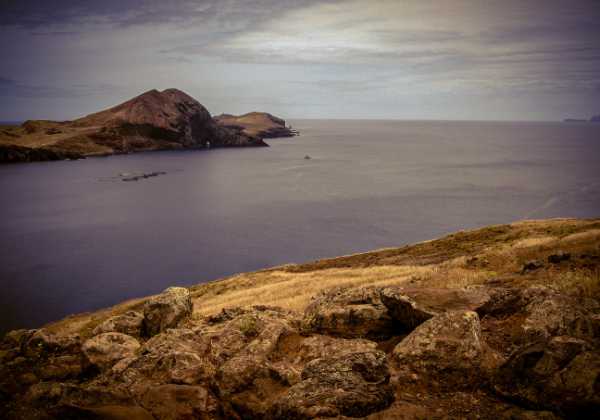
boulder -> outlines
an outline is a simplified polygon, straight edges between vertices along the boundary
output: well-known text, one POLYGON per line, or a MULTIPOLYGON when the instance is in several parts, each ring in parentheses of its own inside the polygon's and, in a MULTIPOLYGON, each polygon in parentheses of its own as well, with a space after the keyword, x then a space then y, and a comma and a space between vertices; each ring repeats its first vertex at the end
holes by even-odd
POLYGON ((188 289, 180 287, 170 287, 160 294, 149 299, 144 306, 144 319, 143 324, 145 334, 150 337, 159 333, 169 328, 176 328, 179 323, 191 316, 193 307, 190 294, 188 289))
POLYGON ((391 316, 408 332, 432 317, 443 312, 459 310, 474 310, 486 302, 489 298, 488 292, 482 288, 460 289, 388 287, 380 291, 381 300, 388 310, 391 316))
POLYGON ((57 353, 79 353, 81 342, 80 336, 77 334, 66 334, 54 333, 43 329, 39 329, 32 334, 26 344, 26 355, 30 357, 36 357, 42 354, 57 353))
POLYGON ((196 419, 203 420, 210 420, 224 418, 220 412, 218 402, 209 390, 205 387, 201 386, 179 385, 159 385, 146 388, 140 398, 140 402, 146 410, 152 413, 153 418, 164 420, 196 419))
POLYGON ((387 408, 394 400, 393 388, 389 384, 390 375, 385 353, 375 350, 373 351, 353 353, 338 357, 334 356, 316 359, 308 363, 304 368, 301 375, 302 381, 294 385, 277 400, 270 411, 270 417, 278 419, 292 419, 341 416, 360 417, 387 408))
POLYGON ((302 326, 305 332, 325 334, 345 338, 365 338, 379 340, 388 339, 396 333, 393 320, 389 315, 387 309, 381 301, 378 290, 373 288, 362 288, 358 289, 346 288, 334 288, 315 297, 305 310, 302 326))
POLYGON ((101 370, 105 370, 111 368, 117 361, 134 355, 140 346, 139 342, 133 337, 120 333, 113 332, 111 333, 103 333, 87 340, 82 346, 82 350, 87 360, 91 365, 95 366, 101 370))
POLYGON ((393 356, 401 370, 409 374, 414 374, 431 379, 431 383, 441 381, 446 386, 468 385, 479 378, 484 362, 484 353, 486 349, 481 337, 481 329, 478 314, 472 311, 453 311, 436 315, 419 326, 396 346, 393 351, 393 356))
POLYGON ((117 332, 133 336, 140 336, 142 329, 144 317, 141 313, 134 311, 128 311, 128 312, 108 318, 108 319, 99 325, 93 330, 92 334, 96 335, 108 332, 117 332))
POLYGON ((60 356, 56 356, 50 357, 39 367, 37 376, 44 380, 60 379, 75 378, 79 376, 83 371, 82 359, 80 355, 64 355, 60 356))
POLYGON ((558 336, 548 340, 529 345, 514 353, 502 366, 494 379, 494 389, 503 396, 519 401, 524 405, 554 410, 569 418, 593 418, 600 410, 600 395, 597 390, 600 382, 600 352, 584 340, 566 336, 558 336))

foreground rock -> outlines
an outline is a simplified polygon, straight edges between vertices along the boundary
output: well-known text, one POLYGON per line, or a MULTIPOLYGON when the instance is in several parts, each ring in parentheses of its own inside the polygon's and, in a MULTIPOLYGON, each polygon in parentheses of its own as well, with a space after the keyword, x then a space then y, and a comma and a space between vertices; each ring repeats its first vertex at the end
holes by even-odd
POLYGON ((167 89, 163 91, 151 90, 112 108, 72 121, 59 122, 49 121, 27 121, 21 126, 0 131, 0 162, 26 162, 44 160, 73 159, 89 156, 152 150, 228 147, 267 146, 260 137, 253 134, 247 134, 242 127, 235 126, 227 127, 214 121, 207 109, 194 99, 185 93, 176 89, 167 89))
POLYGON ((82 350, 89 363, 101 370, 105 370, 112 367, 115 363, 122 359, 133 356, 140 346, 139 342, 134 338, 125 334, 113 332, 109 332, 98 335, 86 341, 82 346, 82 350))
POLYGON ((346 416, 353 417, 361 417, 383 409, 389 406, 394 400, 393 388, 388 384, 390 376, 385 353, 376 350, 368 352, 352 353, 337 357, 326 357, 313 360, 306 365, 302 372, 302 381, 291 387, 275 404, 271 413, 274 418, 286 419, 346 416))
POLYGON ((387 309, 381 301, 379 291, 375 289, 358 289, 337 288, 321 294, 315 297, 305 310, 303 325, 306 331, 321 333, 347 338, 365 338, 383 340, 390 338, 394 333, 394 323, 387 309))
MULTIPOLYGON (((43 329, 10 331, 0 343, 0 412, 4 418, 247 419, 363 418, 372 419, 472 418, 527 419, 595 418, 600 409, 598 386, 600 382, 600 305, 595 297, 566 295, 552 288, 534 285, 519 287, 494 280, 475 287, 448 289, 410 283, 410 287, 333 288, 315 296, 302 313, 271 306, 231 307, 209 316, 192 315, 192 294, 186 288, 170 288, 158 295, 111 311, 94 314, 87 325, 68 319, 43 329)), ((519 279, 532 273, 520 274, 521 260, 512 266, 519 279)), ((563 259, 554 265, 564 265, 580 257, 572 252, 570 261, 563 259)), ((194 289, 196 308, 205 298, 194 289)))
POLYGON ((406 329, 409 331, 436 315, 449 311, 468 310, 475 310, 481 306, 489 300, 489 293, 484 288, 473 288, 466 290, 462 290, 435 288, 422 288, 386 287, 380 293, 382 303, 386 306, 391 316, 406 329))
POLYGON ((143 325, 144 333, 148 336, 152 336, 161 332, 169 328, 174 328, 182 321, 190 317, 192 312, 192 303, 189 291, 185 288, 177 287, 172 287, 167 289, 162 293, 148 300, 144 306, 144 314, 143 325))
POLYGON ((486 354, 487 349, 482 339, 481 328, 477 313, 470 311, 452 311, 436 315, 419 326, 394 348, 393 355, 401 371, 423 377, 431 384, 439 383, 441 387, 451 387, 464 386, 469 387, 481 382, 481 377, 485 375, 483 371, 488 362, 493 364, 494 355, 486 354))

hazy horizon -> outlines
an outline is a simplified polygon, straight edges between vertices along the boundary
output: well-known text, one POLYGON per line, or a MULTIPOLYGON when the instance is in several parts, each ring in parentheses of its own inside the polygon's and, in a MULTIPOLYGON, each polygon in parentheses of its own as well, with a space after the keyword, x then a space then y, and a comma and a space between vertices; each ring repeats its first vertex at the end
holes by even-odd
POLYGON ((72 119, 115 105, 148 90, 175 87, 185 91, 207 107, 212 114, 266 111, 287 119, 343 119, 497 121, 557 121, 567 118, 588 118, 600 112, 600 3, 593 1, 531 1, 481 2, 468 0, 399 2, 386 0, 284 1, 267 0, 175 1, 141 0, 75 1, 7 0, 0 2, 0 47, 4 59, 0 68, 0 121, 20 121, 30 119, 72 119))

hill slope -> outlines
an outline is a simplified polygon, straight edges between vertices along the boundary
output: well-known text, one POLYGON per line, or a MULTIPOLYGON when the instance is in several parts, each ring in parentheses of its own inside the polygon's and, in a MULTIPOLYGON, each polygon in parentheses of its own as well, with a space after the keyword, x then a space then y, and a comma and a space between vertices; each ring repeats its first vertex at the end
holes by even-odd
POLYGON ((208 147, 229 147, 266 146, 262 138, 244 133, 242 129, 234 127, 227 128, 215 123, 207 109, 190 96, 176 89, 167 89, 162 92, 151 90, 112 108, 72 121, 59 122, 38 120, 25 122, 21 127, 0 127, 0 162, 43 160, 48 156, 55 158, 68 158, 152 150, 208 147), (23 146, 34 150, 22 150, 23 146))
POLYGON ((252 136, 257 136, 263 138, 291 137, 297 134, 295 131, 287 127, 284 120, 276 117, 268 113, 258 112, 253 112, 238 116, 226 114, 219 115, 214 118, 219 125, 235 129, 240 129, 246 134, 252 136))
POLYGON ((591 418, 600 406, 597 388, 600 378, 600 220, 557 219, 545 221, 528 221, 462 232, 419 244, 243 274, 189 288, 171 288, 153 297, 130 301, 102 311, 73 316, 37 330, 9 332, 1 343, 0 398, 8 418, 199 418, 330 418, 364 417, 369 419, 472 418, 591 418))

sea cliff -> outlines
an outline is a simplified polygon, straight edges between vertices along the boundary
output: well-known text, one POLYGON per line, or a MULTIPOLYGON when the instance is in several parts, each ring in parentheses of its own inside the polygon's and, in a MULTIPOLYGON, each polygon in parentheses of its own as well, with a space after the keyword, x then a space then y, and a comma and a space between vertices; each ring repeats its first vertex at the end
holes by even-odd
POLYGON ((266 126, 266 120, 261 118, 257 120, 264 128, 260 130, 250 129, 242 124, 222 124, 219 119, 213 119, 208 110, 196 100, 185 93, 176 89, 167 89, 163 91, 151 90, 114 107, 71 121, 54 121, 38 120, 28 121, 19 126, 0 126, 0 162, 23 162, 45 160, 74 159, 92 156, 135 152, 139 151, 225 147, 245 147, 268 146, 262 139, 278 132, 283 135, 286 131, 285 123, 280 127, 281 120, 268 114, 257 113, 257 115, 268 115, 270 123, 266 126))
POLYGON ((286 419, 362 417, 370 419, 471 418, 529 419, 590 418, 600 409, 597 387, 600 373, 600 220, 553 219, 492 226, 407 246, 246 273, 189 288, 173 287, 155 296, 129 301, 98 312, 76 315, 35 330, 19 330, 8 333, 0 343, 0 410, 6 418, 39 418, 222 419, 253 418, 286 419))

